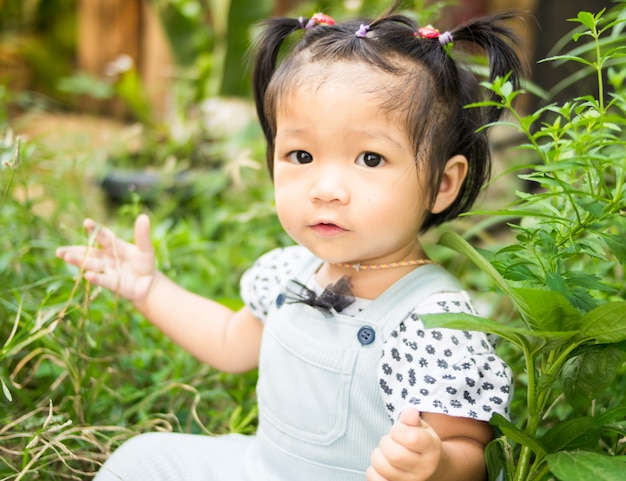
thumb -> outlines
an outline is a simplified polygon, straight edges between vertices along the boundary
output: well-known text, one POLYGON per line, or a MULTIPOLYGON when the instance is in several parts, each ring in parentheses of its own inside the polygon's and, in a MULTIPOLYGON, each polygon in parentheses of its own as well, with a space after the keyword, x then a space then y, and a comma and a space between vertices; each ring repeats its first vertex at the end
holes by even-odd
POLYGON ((151 252, 153 248, 150 236, 150 221, 148 216, 144 214, 140 214, 137 218, 135 222, 134 232, 135 238, 135 243, 138 249, 143 252, 151 252))
POLYGON ((400 414, 398 421, 406 425, 415 427, 420 426, 421 422, 420 413, 417 409, 411 406, 407 406, 400 414))

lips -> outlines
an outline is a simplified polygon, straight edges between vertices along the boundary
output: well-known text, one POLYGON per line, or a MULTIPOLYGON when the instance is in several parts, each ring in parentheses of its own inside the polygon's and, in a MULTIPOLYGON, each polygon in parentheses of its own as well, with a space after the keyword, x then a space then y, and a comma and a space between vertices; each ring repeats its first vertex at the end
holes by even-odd
POLYGON ((347 232, 346 229, 336 224, 327 222, 318 222, 310 226, 313 231, 318 235, 324 237, 332 237, 347 232))

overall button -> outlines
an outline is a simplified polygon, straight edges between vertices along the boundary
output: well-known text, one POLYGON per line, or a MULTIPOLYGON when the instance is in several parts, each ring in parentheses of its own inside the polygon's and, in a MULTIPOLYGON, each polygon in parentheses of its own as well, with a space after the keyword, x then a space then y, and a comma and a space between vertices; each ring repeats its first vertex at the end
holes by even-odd
POLYGON ((277 297, 275 303, 276 301, 276 306, 279 308, 284 304, 285 300, 286 297, 284 293, 280 293, 277 297))
POLYGON ((375 330, 369 326, 365 326, 360 328, 357 334, 357 338, 362 345, 368 345, 374 342, 375 338, 375 330))

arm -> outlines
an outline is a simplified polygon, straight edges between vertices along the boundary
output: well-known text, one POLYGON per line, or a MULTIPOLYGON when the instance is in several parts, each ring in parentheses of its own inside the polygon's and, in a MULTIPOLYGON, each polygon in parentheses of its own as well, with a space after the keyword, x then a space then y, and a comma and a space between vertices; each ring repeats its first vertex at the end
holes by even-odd
POLYGON ((100 228, 93 220, 87 219, 84 224, 89 234, 93 235, 100 248, 79 246, 67 246, 57 249, 57 256, 69 263, 81 267, 87 281, 113 291, 126 298, 151 322, 175 342, 200 360, 218 369, 231 372, 241 372, 257 367, 263 324, 246 308, 235 312, 211 300, 195 294, 180 287, 156 269, 154 252, 150 239, 150 224, 147 216, 139 215, 135 225, 135 244, 124 242, 107 228, 100 228))
POLYGON ((371 457, 371 464, 366 473, 366 481, 420 481, 433 480, 442 481, 463 479, 477 481, 486 479, 486 470, 483 453, 485 445, 492 439, 492 431, 488 423, 467 418, 453 417, 441 414, 425 413, 420 419, 420 413, 413 409, 405 409, 392 427, 389 433, 382 438, 379 447, 374 450, 371 457))

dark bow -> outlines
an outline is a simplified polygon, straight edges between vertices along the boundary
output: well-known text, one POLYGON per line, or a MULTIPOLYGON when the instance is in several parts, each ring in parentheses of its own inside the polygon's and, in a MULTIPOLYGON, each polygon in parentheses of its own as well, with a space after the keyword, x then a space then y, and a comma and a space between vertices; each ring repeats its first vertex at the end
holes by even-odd
POLYGON ((287 284, 286 291, 285 302, 292 304, 295 303, 303 303, 321 310, 327 312, 333 309, 338 313, 354 302, 355 298, 351 289, 350 281, 348 276, 343 276, 336 282, 327 286, 322 293, 318 295, 313 291, 295 279, 290 280, 287 284))

